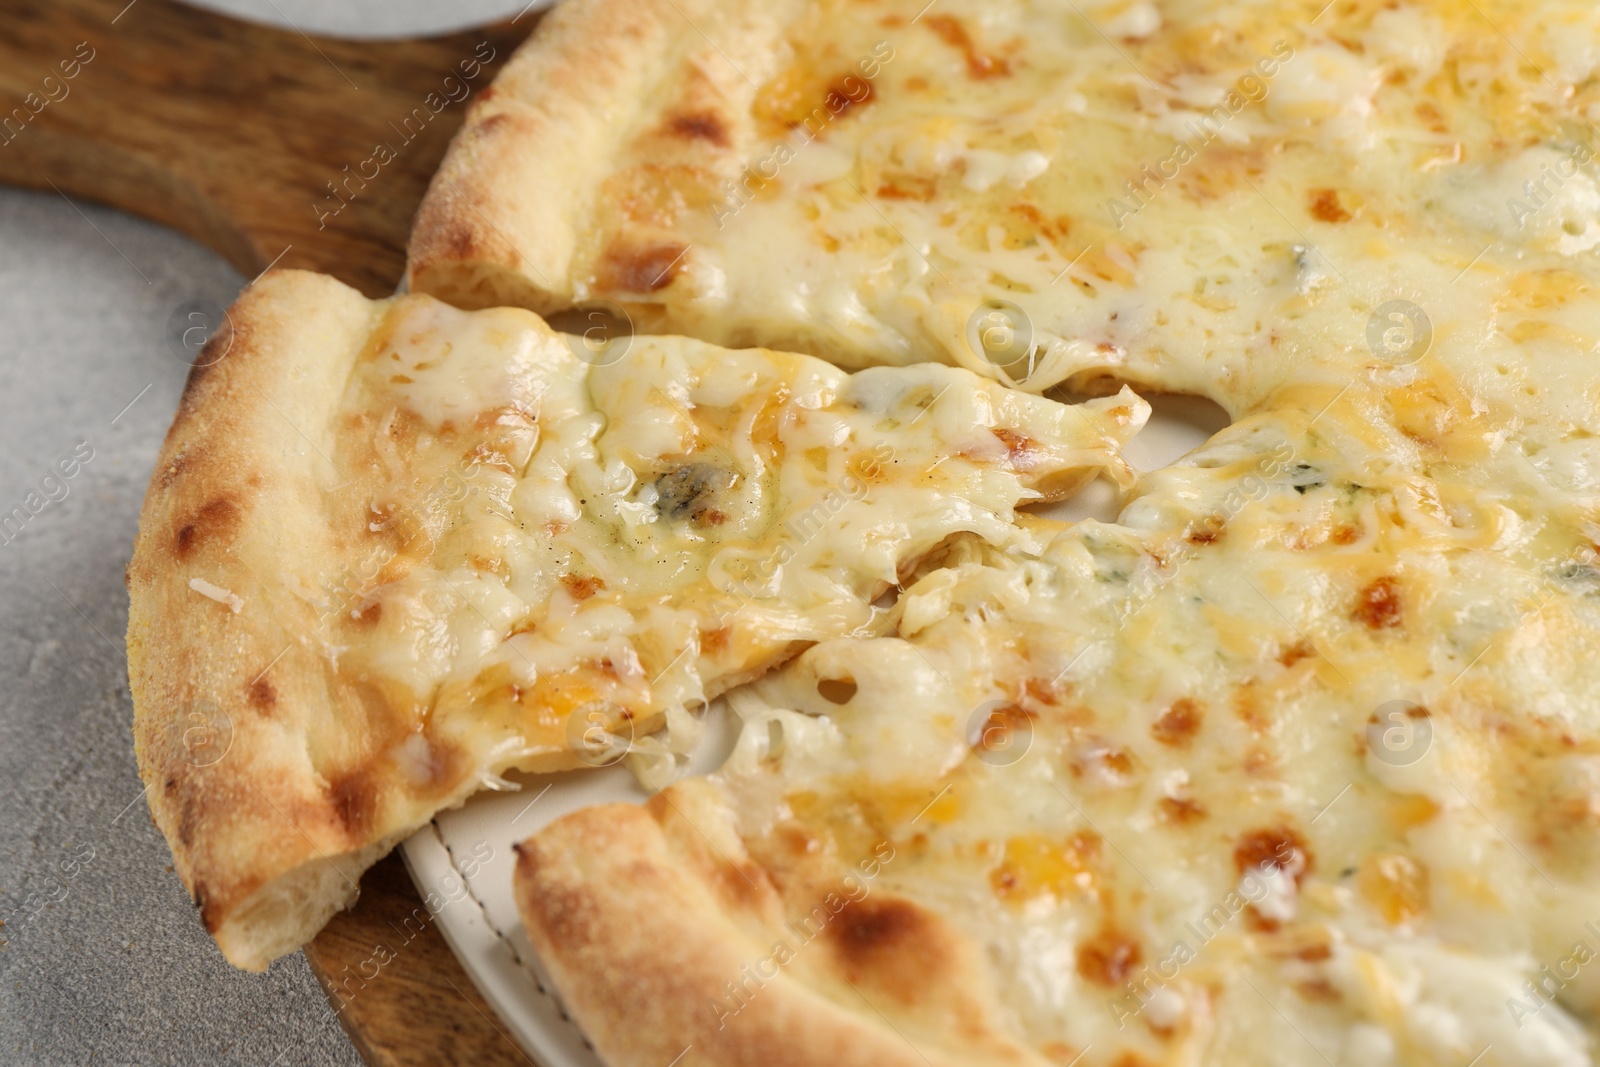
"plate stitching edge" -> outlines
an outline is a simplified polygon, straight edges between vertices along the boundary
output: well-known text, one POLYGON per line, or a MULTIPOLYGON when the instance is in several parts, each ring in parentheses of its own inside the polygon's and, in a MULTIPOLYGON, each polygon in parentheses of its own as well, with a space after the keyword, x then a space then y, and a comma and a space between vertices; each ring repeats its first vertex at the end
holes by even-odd
POLYGON ((597 1051, 581 1028, 570 1016, 561 998, 546 987, 538 972, 523 959, 515 944, 499 927, 494 921, 485 905, 473 890, 470 879, 458 868, 453 850, 446 840, 435 817, 429 820, 436 839, 446 852, 452 868, 459 876, 468 896, 478 908, 485 924, 509 953, 514 962, 533 980, 538 991, 553 1003, 561 1017, 578 1035, 586 1048, 598 1055, 597 1051))

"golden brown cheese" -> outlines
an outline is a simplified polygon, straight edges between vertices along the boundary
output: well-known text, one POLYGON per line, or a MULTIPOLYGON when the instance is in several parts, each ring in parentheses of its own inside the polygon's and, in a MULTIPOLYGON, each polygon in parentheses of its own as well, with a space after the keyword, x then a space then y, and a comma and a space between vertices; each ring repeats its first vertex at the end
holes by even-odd
POLYGON ((552 770, 631 758, 644 779, 671 773, 694 738, 705 702, 821 638, 881 629, 886 615, 873 602, 930 551, 970 535, 1011 543, 1017 504, 1058 498, 1099 473, 1132 482, 1117 449, 1149 412, 1133 394, 1072 406, 1007 391, 964 372, 940 366, 849 374, 809 357, 644 336, 597 345, 556 333, 525 310, 461 312, 420 294, 373 303, 324 276, 281 271, 257 282, 231 312, 232 325, 192 378, 152 483, 130 572, 130 663, 140 767, 180 871, 229 960, 254 969, 303 943, 354 891, 360 871, 399 838, 511 769, 552 770))
POLYGON ((1008 542, 1016 503, 1060 498, 1103 469, 1126 485, 1133 479, 1116 446, 1143 423, 1145 407, 1130 394, 1071 407, 1014 393, 937 366, 846 374, 809 357, 761 351, 736 352, 637 335, 587 365, 568 343, 514 310, 463 313, 431 301, 402 302, 380 323, 351 384, 340 464, 366 485, 346 499, 364 505, 380 579, 331 592, 329 642, 338 646, 342 668, 430 710, 424 745, 481 747, 490 721, 525 769, 619 758, 629 741, 635 763, 672 765, 696 735, 693 710, 805 642, 873 627, 873 601, 927 552, 960 533, 1008 542), (664 715, 679 737, 648 742, 664 715))
MULTIPOLYGON (((744 725, 724 770, 671 788, 672 805, 773 896, 747 923, 752 964, 690 985, 671 1005, 699 1026, 703 1063, 733 1063, 802 989, 875 1019, 937 1065, 975 1038, 1031 1063, 1267 1064, 1468 1062, 1488 1046, 1501 1064, 1591 1063, 1600 981, 1588 965, 1600 952, 1600 777, 1598 553, 1559 492, 1526 479, 1514 497, 1493 482, 1454 489, 1448 509, 1373 423, 1370 407, 1343 403, 1245 419, 1141 486, 1117 524, 1075 523, 1018 552, 965 546, 901 594, 891 636, 825 641, 730 698, 744 725), (868 972, 828 947, 866 905, 960 931, 948 954, 983 964, 934 962, 888 936, 872 967, 888 984, 859 996, 868 972)), ((592 1034, 627 1024, 586 1002, 590 976, 540 916, 538 901, 556 886, 582 900, 598 888, 556 857, 573 839, 638 816, 604 808, 528 842, 518 895, 532 935, 592 1034)), ((617 890, 619 909, 648 912, 655 895, 617 890)), ((716 932, 683 933, 687 946, 724 944, 716 932)))
MULTIPOLYGON (((642 120, 605 143, 602 193, 570 212, 580 239, 531 287, 566 300, 616 300, 642 323, 727 341, 780 343, 851 365, 942 359, 1030 391, 1123 382, 1213 398, 1236 423, 1185 462, 1147 476, 1114 523, 1081 523, 1045 541, 924 575, 895 607, 899 638, 824 642, 735 700, 749 721, 740 749, 703 808, 725 847, 770 873, 790 922, 884 841, 897 855, 871 890, 950 922, 979 948, 1004 1009, 927 1028, 893 998, 852 1000, 843 963, 807 947, 728 1024, 765 1033, 767 992, 800 987, 887 1021, 932 1063, 973 1032, 1023 1046, 1045 1063, 1591 1064, 1597 1052, 1600 691, 1598 561, 1600 178, 1594 158, 1600 87, 1600 26, 1593 5, 1555 0, 976 2, 780 6, 768 48, 727 51, 749 80, 730 75, 703 40, 657 70, 642 120), (714 72, 723 143, 652 172, 654 132, 690 65, 714 72), (674 249, 671 275, 643 293, 601 267, 631 246, 674 249)), ((604 3, 588 2, 517 64, 550 64, 604 3)), ((449 291, 456 270, 422 243, 412 276, 449 291)), ((504 114, 559 99, 513 77, 504 114)), ((490 256, 469 259, 475 280, 523 276, 490 256)), ((480 187, 486 211, 521 179, 510 169, 480 187)), ((930 998, 967 988, 950 972, 928 967, 930 998)), ((523 875, 527 893, 568 874, 551 862, 523 875)), ((735 1062, 727 1036, 697 1049, 707 1062, 735 1062)), ((569 832, 558 827, 530 847, 555 852, 569 832)), ((720 46, 709 8, 688 14, 720 46)))

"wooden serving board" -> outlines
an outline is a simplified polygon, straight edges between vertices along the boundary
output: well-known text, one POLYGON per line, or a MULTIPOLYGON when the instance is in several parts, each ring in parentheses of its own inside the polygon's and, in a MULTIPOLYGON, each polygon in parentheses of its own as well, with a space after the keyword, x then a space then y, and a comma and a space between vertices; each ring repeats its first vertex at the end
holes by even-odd
POLYGON ((533 11, 511 22, 428 40, 342 42, 250 23, 162 0, 5 0, 0 31, 0 181, 102 202, 170 226, 213 248, 250 278, 274 262, 329 273, 374 297, 392 295, 403 272, 405 243, 416 206, 470 103, 539 19, 533 11))
MULTIPOLYGON (((510 23, 428 40, 369 42, 335 41, 248 23, 162 0, 5 0, 0 37, 0 181, 98 201, 170 226, 215 249, 247 277, 273 264, 328 272, 373 297, 391 295, 401 279, 411 218, 467 106, 538 21, 533 12, 510 23)), ((427 914, 399 858, 392 855, 366 874, 358 906, 335 918, 305 953, 351 1038, 369 1064, 393 1067, 458 1062, 492 1065, 531 1064, 469 980, 427 914), (402 945, 382 967, 383 950, 402 945)))

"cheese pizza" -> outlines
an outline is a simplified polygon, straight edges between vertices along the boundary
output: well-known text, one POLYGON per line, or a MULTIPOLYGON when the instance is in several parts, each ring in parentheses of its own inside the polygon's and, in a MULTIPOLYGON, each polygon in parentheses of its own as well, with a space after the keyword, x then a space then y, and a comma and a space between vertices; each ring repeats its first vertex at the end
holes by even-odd
POLYGON ((720 774, 675 785, 645 809, 609 806, 572 816, 522 846, 518 906, 559 991, 609 1064, 898 1063, 1580 1065, 1600 1055, 1600 816, 1600 564, 1599 177, 1600 23, 1591 4, 1523 0, 781 3, 579 0, 562 8, 471 117, 418 219, 412 282, 464 304, 617 302, 648 327, 818 353, 845 366, 942 360, 1029 392, 1125 384, 1210 397, 1235 423, 1199 452, 1140 481, 1116 521, 1037 531, 1002 552, 963 546, 901 595, 889 634, 833 639, 731 698, 746 720, 738 751, 720 774), (531 162, 550 153, 576 164, 530 184, 531 162), (638 29, 599 44, 625 9, 638 29))
POLYGON ((138 755, 152 810, 208 927, 231 962, 254 970, 300 945, 355 894, 358 874, 408 832, 514 769, 544 771, 631 759, 645 781, 670 777, 694 738, 705 702, 820 639, 881 629, 886 611, 874 602, 924 557, 969 536, 1010 544, 1017 504, 1056 499, 1098 474, 1130 483, 1118 446, 1142 424, 1149 408, 1131 393, 1074 406, 1017 393, 940 365, 847 374, 808 356, 722 349, 674 337, 564 337, 524 310, 462 312, 423 295, 373 302, 325 276, 278 271, 251 286, 196 366, 153 478, 128 576, 132 604, 128 639, 138 755))
POLYGON ((302 942, 354 889, 354 874, 401 835, 510 768, 543 770, 626 757, 652 786, 672 781, 708 700, 724 692, 743 723, 736 752, 717 775, 673 782, 644 807, 606 806, 573 814, 522 845, 516 891, 527 931, 564 1002, 611 1067, 774 1062, 891 1065, 1590 1064, 1600 1052, 1600 607, 1600 169, 1600 15, 1578 0, 775 0, 567 0, 474 106, 418 213, 407 273, 414 296, 374 305, 308 276, 269 276, 234 314, 233 352, 193 382, 153 485, 133 566, 130 637, 142 772, 183 874, 230 959, 254 967, 302 942), (1184 461, 1136 480, 1116 452, 1147 414, 1128 386, 1209 397, 1235 422, 1184 461), (1013 521, 1018 503, 1062 496, 1099 473, 1128 490, 1116 522, 1013 521), (543 313, 606 307, 654 337, 568 343, 517 306, 543 313), (1062 388, 1103 398, 1061 405, 1062 388))
POLYGON ((813 353, 848 366, 944 359, 1037 392, 1063 381, 1081 388, 1106 378, 1211 397, 1234 414, 1264 400, 1328 344, 1365 357, 1369 316, 1398 298, 1424 307, 1435 323, 1458 314, 1480 321, 1505 272, 1524 266, 1565 267, 1600 243, 1592 123, 1600 104, 1594 7, 1577 0, 1284 0, 1238 4, 1213 0, 976 0, 748 3, 741 0, 579 0, 559 6, 476 105, 433 182, 412 234, 410 284, 467 307, 511 302, 539 310, 608 299, 621 304, 642 328, 813 353))
POLYGON ((520 847, 517 900, 528 932, 570 1010, 611 1066, 764 1062, 892 1064, 1271 1065, 1580 1065, 1594 1062, 1600 994, 1600 659, 1600 556, 1582 527, 1584 510, 1506 453, 1483 466, 1497 474, 1443 484, 1419 476, 1421 460, 1371 405, 1340 403, 1245 419, 1147 482, 1118 524, 1080 522, 1023 553, 965 547, 899 596, 891 635, 824 641, 730 699, 744 720, 736 750, 718 774, 675 784, 644 808, 618 804, 573 814, 520 847))

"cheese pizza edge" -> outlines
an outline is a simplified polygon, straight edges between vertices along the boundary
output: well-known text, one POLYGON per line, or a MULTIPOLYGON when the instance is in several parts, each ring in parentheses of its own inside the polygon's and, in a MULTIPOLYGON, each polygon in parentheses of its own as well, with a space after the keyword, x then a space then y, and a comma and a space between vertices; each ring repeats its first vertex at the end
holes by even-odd
POLYGON ((309 604, 299 619, 287 599, 268 600, 267 535, 305 558, 335 551, 306 494, 329 486, 327 428, 371 325, 374 305, 333 279, 298 271, 275 271, 243 294, 194 367, 151 479, 127 576, 131 604, 127 640, 137 759, 154 821, 172 844, 175 867, 228 960, 253 971, 302 943, 354 894, 358 873, 390 847, 392 838, 342 856, 353 796, 324 790, 310 774, 293 725, 331 702, 330 683, 295 637, 315 619, 309 604))
POLYGON ((826 1063, 841 1067, 950 1067, 972 1063, 1042 1067, 1047 1062, 1005 1033, 1005 1011, 987 980, 987 966, 969 939, 935 911, 901 896, 859 893, 846 883, 818 895, 813 916, 795 916, 785 904, 780 872, 768 872, 743 846, 727 794, 703 779, 671 785, 643 807, 618 803, 578 810, 519 845, 514 895, 527 932, 560 991, 564 1005, 610 1067, 656 1067, 669 1061, 720 1067, 766 1062, 826 1063))
POLYGON ((853 379, 807 356, 723 350, 678 338, 640 338, 630 362, 579 373, 580 357, 526 309, 462 312, 423 294, 373 302, 327 276, 277 270, 246 289, 194 369, 151 479, 129 570, 128 650, 136 755, 152 813, 205 925, 232 964, 255 971, 300 946, 357 893, 360 873, 396 842, 481 788, 507 788, 502 772, 563 770, 591 762, 578 711, 603 706, 641 735, 654 734, 674 707, 692 737, 690 707, 753 678, 810 642, 872 623, 875 591, 954 535, 1004 535, 1019 501, 1056 499, 1101 470, 1124 487, 1133 477, 1116 450, 1149 411, 1134 394, 1074 408, 1005 392, 959 370, 865 372, 853 379), (709 445, 687 464, 677 450, 728 415, 724 407, 759 385, 760 408, 793 385, 793 419, 768 417, 746 403, 732 426, 793 458, 772 477, 715 483, 728 455, 709 445), (556 521, 571 507, 638 518, 637 555, 605 556, 616 528, 556 521), (700 373, 711 377, 700 423, 668 395, 700 373), (861 435, 856 469, 817 446, 861 435), (616 629, 622 612, 629 637, 594 641, 591 627, 616 629), (664 586, 641 567, 660 557, 670 564, 664 586), (662 596, 688 597, 669 612, 662 596))
MULTIPOLYGON (((545 314, 574 304, 572 264, 616 157, 635 127, 655 113, 654 91, 688 49, 706 44, 749 63, 756 52, 771 53, 795 4, 789 1, 730 18, 726 5, 709 0, 579 0, 553 9, 476 103, 441 164, 418 211, 408 246, 407 286, 467 309, 517 305, 545 314)), ((640 263, 639 271, 657 278, 669 264, 640 263)), ((709 134, 691 122, 682 133, 690 141, 709 134)), ((726 76, 738 76, 731 60, 726 76)))

